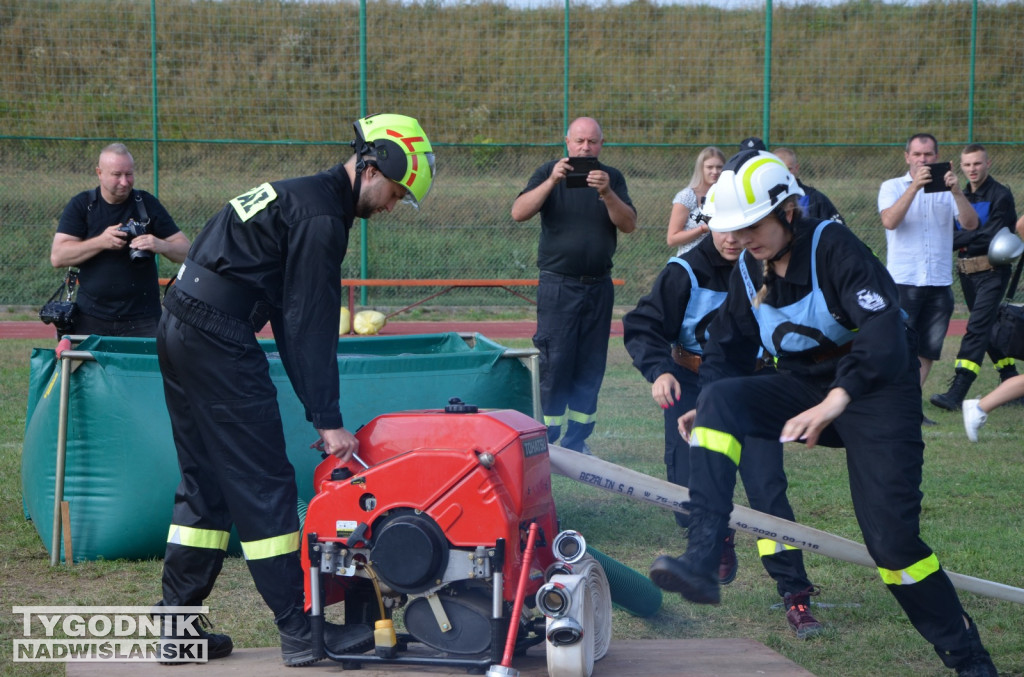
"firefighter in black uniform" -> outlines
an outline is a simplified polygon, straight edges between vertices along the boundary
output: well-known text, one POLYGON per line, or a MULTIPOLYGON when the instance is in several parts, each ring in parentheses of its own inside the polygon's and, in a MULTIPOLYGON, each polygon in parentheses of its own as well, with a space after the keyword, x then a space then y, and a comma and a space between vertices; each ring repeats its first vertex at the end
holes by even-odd
MULTIPOLYGON (((601 164, 586 173, 579 184, 565 180, 572 167, 568 157, 546 163, 537 169, 512 205, 511 215, 516 222, 526 221, 540 212, 542 229, 538 249, 539 284, 537 295, 537 327, 533 342, 539 352, 541 401, 549 442, 554 443, 562 436, 561 446, 589 455, 587 439, 595 427, 599 391, 605 371, 615 290, 610 275, 619 232, 630 233, 636 229, 636 212, 630 200, 624 176, 617 169, 601 164)), ((583 117, 571 122, 564 140, 570 156, 597 158, 603 145, 603 132, 595 119, 583 117)))
POLYGON ((961 153, 961 167, 970 182, 963 192, 978 214, 979 225, 976 230, 956 229, 952 245, 957 252, 956 267, 966 303, 970 312, 965 334, 962 340, 955 364, 955 370, 947 392, 933 395, 930 399, 931 403, 943 409, 959 411, 970 387, 979 374, 982 361, 987 352, 1002 382, 1017 375, 1014 358, 1003 354, 989 344, 989 337, 1011 275, 1012 265, 992 265, 988 256, 989 245, 994 235, 1004 226, 1012 233, 1017 218, 1014 199, 1010 190, 989 176, 990 161, 984 146, 970 143, 961 153))
POLYGON ((996 671, 938 558, 919 536, 923 451, 919 373, 915 341, 903 322, 896 285, 873 253, 848 230, 831 222, 787 221, 785 211, 801 192, 794 178, 779 158, 765 151, 746 151, 732 157, 708 197, 712 231, 734 231, 745 250, 730 279, 728 297, 711 324, 700 374, 702 389, 695 410, 684 415, 680 423, 691 444, 691 508, 687 550, 680 558, 658 557, 649 571, 655 583, 696 603, 715 604, 721 599, 716 571, 722 535, 727 527, 738 465, 750 436, 845 447, 854 509, 869 552, 887 586, 918 631, 932 644, 944 663, 962 676, 992 676, 996 671), (753 359, 762 346, 776 357, 778 373, 753 377, 753 359))
MULTIPOLYGON (((434 167, 431 145, 416 119, 386 114, 356 120, 355 153, 348 161, 316 175, 262 184, 236 198, 208 222, 195 241, 168 295, 157 337, 157 349, 182 477, 176 494, 163 571, 163 606, 197 606, 207 598, 221 568, 232 524, 236 527, 255 586, 276 617, 285 665, 303 665, 314 661, 309 618, 305 613, 295 473, 286 455, 283 428, 267 357, 254 335, 269 319, 287 375, 320 438, 314 446, 345 461, 358 450, 358 440, 342 425, 336 357, 341 296, 341 269, 353 220, 391 209, 401 200, 420 203, 431 186, 434 167)), ((324 643, 336 653, 364 650, 372 645, 372 630, 363 625, 327 625, 324 643)), ((208 643, 209 658, 225 657, 233 649, 230 638, 197 628, 208 643)))
MULTIPOLYGON (((650 292, 623 318, 624 342, 636 368, 652 385, 652 398, 664 411, 665 437, 665 461, 669 481, 686 488, 690 485, 689 456, 691 449, 678 430, 678 417, 695 407, 699 388, 698 374, 709 322, 725 298, 729 276, 742 250, 733 234, 716 232, 680 257, 672 257, 657 278, 650 292)), ((758 550, 764 567, 776 582, 778 592, 783 598, 788 622, 798 637, 805 638, 820 632, 822 627, 809 611, 809 597, 818 592, 809 580, 803 564, 802 552, 795 547, 763 538, 758 540, 758 550)), ((753 439, 749 443, 757 448, 746 455, 739 469, 751 508, 794 522, 795 516, 786 496, 787 482, 782 460, 782 445, 775 440, 753 439)), ((719 583, 728 584, 736 577, 737 563, 734 547, 735 530, 729 529, 723 545, 718 572, 719 583)), ((676 512, 676 520, 682 528, 688 526, 688 515, 676 512)))

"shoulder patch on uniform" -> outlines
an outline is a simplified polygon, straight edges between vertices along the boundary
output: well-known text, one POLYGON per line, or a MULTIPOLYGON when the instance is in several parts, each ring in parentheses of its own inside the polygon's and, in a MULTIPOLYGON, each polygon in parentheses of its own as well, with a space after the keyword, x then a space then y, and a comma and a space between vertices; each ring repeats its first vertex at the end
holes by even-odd
POLYGON ((277 196, 270 183, 264 183, 254 188, 233 199, 229 202, 241 221, 245 222, 272 202, 277 196))
POLYGON ((859 306, 867 311, 874 312, 884 310, 888 305, 885 299, 878 293, 867 289, 863 289, 857 292, 857 301, 859 306))

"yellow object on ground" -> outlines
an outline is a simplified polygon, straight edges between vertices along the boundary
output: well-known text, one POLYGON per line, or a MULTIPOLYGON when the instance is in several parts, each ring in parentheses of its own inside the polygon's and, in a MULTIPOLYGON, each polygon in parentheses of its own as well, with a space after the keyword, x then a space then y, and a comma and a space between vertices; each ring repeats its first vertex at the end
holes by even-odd
POLYGON ((360 335, 375 335, 386 325, 386 318, 384 314, 378 311, 364 310, 356 313, 353 319, 353 327, 355 332, 360 335))
POLYGON ((339 336, 349 334, 351 327, 351 314, 347 307, 342 307, 340 313, 339 332, 339 336))

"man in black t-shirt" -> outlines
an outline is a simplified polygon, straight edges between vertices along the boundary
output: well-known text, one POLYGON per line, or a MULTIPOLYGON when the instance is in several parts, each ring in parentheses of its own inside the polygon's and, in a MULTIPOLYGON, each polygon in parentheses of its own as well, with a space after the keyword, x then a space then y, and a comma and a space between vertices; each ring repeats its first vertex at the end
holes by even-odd
MULTIPOLYGON (((598 395, 605 370, 614 297, 610 273, 618 235, 636 230, 637 218, 622 172, 603 164, 581 176, 578 184, 566 180, 572 169, 569 158, 559 158, 539 166, 514 202, 511 213, 514 220, 521 223, 540 213, 541 229, 537 263, 540 271, 537 299, 537 329, 533 341, 539 352, 541 401, 549 442, 554 443, 565 433, 560 445, 589 455, 587 440, 595 425, 598 395)), ((571 122, 565 140, 570 158, 581 157, 598 158, 604 140, 600 125, 594 119, 583 117, 571 122)))
POLYGON ((183 262, 191 244, 157 198, 147 192, 134 190, 134 159, 124 144, 114 143, 102 149, 96 171, 100 186, 78 194, 65 207, 52 243, 50 261, 55 268, 79 267, 78 313, 68 333, 147 337, 154 336, 161 313, 157 266, 154 254, 162 255, 177 263, 183 262), (126 227, 132 220, 138 224, 130 234, 126 227))

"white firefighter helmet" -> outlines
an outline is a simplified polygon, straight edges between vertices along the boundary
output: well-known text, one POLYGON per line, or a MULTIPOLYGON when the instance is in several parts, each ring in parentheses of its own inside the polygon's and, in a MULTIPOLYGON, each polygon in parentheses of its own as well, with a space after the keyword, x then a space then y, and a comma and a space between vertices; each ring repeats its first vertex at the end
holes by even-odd
POLYGON ((989 261, 993 266, 1010 265, 1024 252, 1024 241, 1006 227, 1001 227, 990 241, 988 252, 989 261))
MULTIPOLYGON (((779 208, 788 196, 804 194, 797 181, 781 159, 769 152, 749 150, 738 153, 727 162, 718 180, 709 190, 704 210, 710 216, 709 227, 712 231, 723 232, 735 231, 752 225, 779 208)), ((788 221, 782 217, 783 224, 788 226, 788 221)))

